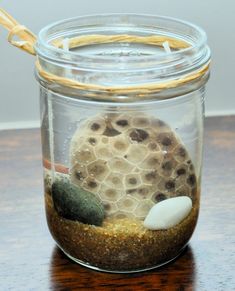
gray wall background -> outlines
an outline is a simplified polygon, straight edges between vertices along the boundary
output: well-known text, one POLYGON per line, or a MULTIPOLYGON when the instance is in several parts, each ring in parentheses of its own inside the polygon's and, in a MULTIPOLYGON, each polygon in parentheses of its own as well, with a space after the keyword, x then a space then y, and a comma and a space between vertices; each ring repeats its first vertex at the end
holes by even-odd
MULTIPOLYGON (((69 0, 65 1, 51 0, 30 1, 28 0, 1 0, 0 6, 6 10, 17 19, 20 23, 25 25, 37 34, 41 28, 50 23, 62 19, 81 15, 99 13, 123 12, 153 14, 165 15, 180 18, 194 23, 204 28, 208 36, 208 42, 212 51, 212 71, 210 80, 207 87, 206 104, 206 115, 224 115, 235 114, 235 96, 234 92, 235 78, 234 68, 235 68, 235 18, 234 14, 235 8, 235 4, 234 0, 208 0, 204 1, 192 0, 180 0, 176 1, 164 0, 120 0, 116 1, 108 0, 69 0)), ((37 84, 34 78, 34 58, 27 54, 9 45, 6 39, 7 33, 4 29, 0 27, 0 128, 12 128, 33 127, 39 125, 39 114, 38 89, 37 84)))

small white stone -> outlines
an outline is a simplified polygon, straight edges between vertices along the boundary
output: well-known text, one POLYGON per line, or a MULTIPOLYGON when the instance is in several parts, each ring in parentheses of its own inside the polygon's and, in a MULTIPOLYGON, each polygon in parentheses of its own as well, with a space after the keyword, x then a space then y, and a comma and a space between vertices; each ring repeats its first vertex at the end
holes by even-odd
POLYGON ((151 208, 143 223, 146 228, 153 230, 168 229, 180 223, 190 212, 192 208, 192 201, 189 197, 185 196, 179 196, 181 197, 176 197, 167 199, 156 204, 151 208))

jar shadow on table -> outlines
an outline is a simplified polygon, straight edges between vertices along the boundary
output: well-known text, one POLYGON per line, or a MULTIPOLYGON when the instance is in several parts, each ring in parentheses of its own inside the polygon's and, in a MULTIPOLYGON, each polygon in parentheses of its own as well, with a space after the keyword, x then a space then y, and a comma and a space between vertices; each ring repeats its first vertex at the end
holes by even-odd
POLYGON ((95 290, 103 290, 107 288, 109 290, 117 290, 115 289, 122 286, 122 290, 130 290, 130 285, 133 290, 153 290, 153 288, 160 288, 160 290, 166 290, 163 288, 179 288, 183 290, 194 290, 196 279, 196 262, 194 257, 193 250, 189 244, 177 259, 162 267, 154 269, 150 271, 128 274, 115 274, 99 272, 86 268, 75 263, 65 256, 61 250, 56 245, 52 253, 50 265, 50 290, 76 290, 73 288, 80 289, 95 288, 95 290))

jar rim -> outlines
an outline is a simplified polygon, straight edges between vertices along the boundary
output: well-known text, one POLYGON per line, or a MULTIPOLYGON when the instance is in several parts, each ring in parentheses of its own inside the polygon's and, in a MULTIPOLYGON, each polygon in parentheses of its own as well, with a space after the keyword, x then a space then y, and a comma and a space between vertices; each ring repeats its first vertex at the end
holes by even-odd
MULTIPOLYGON (((152 63, 158 62, 160 68, 167 65, 172 64, 187 56, 195 56, 195 52, 201 51, 205 47, 207 51, 202 61, 202 56, 198 55, 196 59, 189 61, 192 63, 198 63, 200 58, 200 66, 208 62, 210 55, 209 49, 206 44, 207 42, 207 37, 205 31, 200 27, 187 21, 186 21, 171 17, 147 14, 124 13, 110 13, 108 14, 93 14, 70 18, 58 21, 48 25, 41 29, 38 36, 38 40, 35 48, 37 55, 51 61, 71 63, 75 64, 76 62, 80 67, 95 68, 98 64, 101 68, 99 69, 106 69, 101 65, 109 63, 113 64, 116 56, 104 55, 88 55, 81 52, 66 51, 49 43, 54 36, 61 37, 62 33, 55 33, 56 28, 71 24, 78 21, 84 22, 85 19, 88 27, 89 25, 89 21, 95 21, 95 19, 103 20, 103 25, 107 19, 114 18, 115 20, 126 21, 127 18, 133 19, 151 19, 151 21, 157 21, 157 20, 170 22, 175 25, 181 25, 186 27, 198 35, 196 40, 191 39, 189 47, 169 52, 164 52, 164 54, 154 53, 150 55, 144 55, 132 56, 128 55, 128 64, 140 64, 144 62, 147 67, 152 63)), ((131 69, 129 68, 121 68, 121 70, 126 69, 131 69)), ((138 29, 138 25, 134 27, 138 29)), ((142 29, 139 26, 139 31, 142 29)), ((116 68, 118 70, 118 63, 116 68)), ((172 34, 169 30, 168 33, 172 34)), ((106 29, 108 26, 104 26, 106 29)))
POLYGON ((162 99, 171 98, 194 91, 204 85, 208 79, 209 73, 210 50, 207 44, 206 33, 199 26, 171 17, 129 13, 125 14, 119 13, 114 14, 88 15, 67 19, 50 24, 41 30, 35 48, 38 59, 36 63, 36 70, 39 82, 43 83, 54 91, 62 91, 80 98, 84 94, 84 98, 101 99, 105 97, 114 102, 122 99, 126 102, 135 102, 136 98, 153 98, 162 99), (165 51, 164 42, 168 42, 169 53, 165 51), (80 52, 70 51, 74 48, 80 52), (133 48, 134 56, 130 53, 133 48), (64 40, 68 41, 66 46, 64 40), (104 53, 109 55, 102 55, 104 53))

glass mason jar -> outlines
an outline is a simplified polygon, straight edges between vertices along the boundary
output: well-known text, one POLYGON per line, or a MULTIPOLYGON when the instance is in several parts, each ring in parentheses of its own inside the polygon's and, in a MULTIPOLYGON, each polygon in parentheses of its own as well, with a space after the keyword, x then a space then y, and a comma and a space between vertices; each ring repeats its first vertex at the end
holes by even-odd
POLYGON ((133 272, 146 270, 163 265, 178 256, 187 244, 196 226, 199 209, 200 183, 202 157, 204 102, 204 88, 209 76, 210 51, 206 43, 206 36, 203 30, 189 23, 166 17, 126 14, 111 14, 80 17, 59 22, 48 26, 41 30, 36 47, 38 62, 36 75, 40 85, 41 122, 46 212, 49 229, 56 242, 66 255, 75 261, 90 268, 111 272, 133 272))

